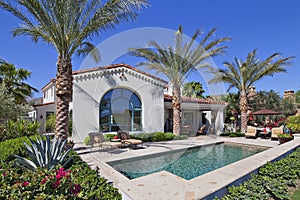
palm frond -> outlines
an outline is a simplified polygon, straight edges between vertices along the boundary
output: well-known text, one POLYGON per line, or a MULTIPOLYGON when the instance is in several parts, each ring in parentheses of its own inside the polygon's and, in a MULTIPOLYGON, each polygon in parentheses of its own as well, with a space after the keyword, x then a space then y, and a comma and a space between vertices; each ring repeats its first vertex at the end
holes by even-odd
POLYGON ((84 57, 88 55, 90 52, 90 55, 97 64, 100 60, 101 59, 100 55, 100 51, 92 44, 88 42, 83 42, 80 47, 81 47, 81 48, 77 50, 77 53, 79 57, 84 57))

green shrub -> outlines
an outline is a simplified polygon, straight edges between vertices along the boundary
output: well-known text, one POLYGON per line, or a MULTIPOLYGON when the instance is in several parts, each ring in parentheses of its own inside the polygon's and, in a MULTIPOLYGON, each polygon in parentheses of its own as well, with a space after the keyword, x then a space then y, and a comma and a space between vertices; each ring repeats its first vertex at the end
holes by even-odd
POLYGON ((225 133, 221 133, 220 136, 229 136, 230 134, 230 132, 223 132, 225 133))
POLYGON ((177 140, 189 139, 188 138, 188 136, 186 135, 174 135, 176 136, 172 139, 177 140))
POLYGON ((84 144, 87 145, 91 145, 90 137, 89 136, 84 139, 84 144))
POLYGON ((251 180, 246 181, 238 186, 229 187, 229 193, 221 199, 227 200, 234 199, 249 199, 250 196, 252 200, 253 199, 279 199, 286 200, 291 198, 288 192, 288 187, 295 187, 296 185, 295 180, 300 178, 300 147, 286 157, 278 161, 273 163, 269 162, 260 168, 257 175, 254 175, 251 180))
POLYGON ((165 133, 161 132, 157 132, 153 134, 152 139, 153 142, 164 141, 166 140, 165 133))
POLYGON ((154 133, 142 133, 138 134, 134 134, 130 135, 131 138, 136 139, 142 140, 144 142, 152 142, 152 138, 154 133))
POLYGON ((114 138, 115 135, 116 137, 116 134, 104 134, 104 139, 105 141, 109 141, 114 138))
POLYGON ((235 137, 244 137, 245 135, 243 133, 239 132, 223 132, 225 133, 221 133, 220 136, 224 136, 235 137))
POLYGON ((175 136, 173 133, 169 132, 166 132, 168 133, 165 133, 165 139, 168 140, 172 140, 176 137, 175 136))
POLYGON ((231 132, 229 136, 230 137, 243 137, 246 135, 240 132, 231 132))
MULTIPOLYGON (((13 154, 15 154, 24 157, 28 154, 26 154, 25 146, 23 142, 29 142, 28 138, 26 137, 19 137, 21 138, 9 139, 11 140, 6 140, 0 143, 0 160, 7 162, 8 162, 14 159, 12 155, 13 154)), ((35 139, 35 136, 30 136, 31 139, 35 139)))
POLYGON ((38 133, 39 123, 37 122, 33 122, 22 119, 16 121, 10 120, 7 121, 4 126, 5 127, 0 138, 0 141, 4 141, 4 140, 16 138, 24 136, 29 136, 34 135, 38 133))
POLYGON ((131 138, 136 139, 142 140, 144 142, 152 142, 165 141, 172 140, 176 137, 173 133, 167 132, 169 133, 159 132, 156 132, 152 133, 148 133, 134 134, 130 135, 131 138))

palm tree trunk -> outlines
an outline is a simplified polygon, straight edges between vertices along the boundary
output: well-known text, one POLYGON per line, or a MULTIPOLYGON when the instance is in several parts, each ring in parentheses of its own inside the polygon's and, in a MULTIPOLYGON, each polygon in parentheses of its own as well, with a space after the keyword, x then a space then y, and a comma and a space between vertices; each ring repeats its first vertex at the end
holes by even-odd
POLYGON ((173 133, 176 135, 180 135, 181 131, 181 115, 180 117, 181 109, 181 99, 180 88, 174 86, 173 89, 172 99, 173 113, 173 133))
POLYGON ((57 137, 62 137, 63 139, 67 139, 68 135, 68 129, 69 107, 69 103, 71 102, 72 92, 72 67, 71 60, 68 58, 63 58, 60 56, 58 60, 57 66, 56 85, 56 95, 57 99, 56 114, 56 122, 55 133, 57 137))
POLYGON ((240 101, 241 118, 241 132, 244 133, 247 131, 247 114, 248 106, 248 102, 246 94, 246 92, 241 92, 240 101))

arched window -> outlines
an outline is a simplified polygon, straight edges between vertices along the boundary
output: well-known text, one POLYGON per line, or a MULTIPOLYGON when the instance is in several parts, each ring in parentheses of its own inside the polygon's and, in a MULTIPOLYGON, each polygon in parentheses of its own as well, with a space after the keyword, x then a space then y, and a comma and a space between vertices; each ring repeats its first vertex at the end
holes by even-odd
POLYGON ((105 132, 109 132, 121 130, 134 131, 142 131, 142 111, 141 102, 138 96, 132 91, 127 89, 121 88, 116 88, 118 89, 113 89, 107 92, 102 98, 100 102, 100 117, 99 115, 100 123, 99 121, 101 130, 105 132))

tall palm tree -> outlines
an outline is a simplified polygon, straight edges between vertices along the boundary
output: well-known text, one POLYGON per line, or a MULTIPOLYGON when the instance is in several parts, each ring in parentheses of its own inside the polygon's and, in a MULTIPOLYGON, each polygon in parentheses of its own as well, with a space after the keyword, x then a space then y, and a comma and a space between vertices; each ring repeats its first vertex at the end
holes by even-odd
POLYGON ((236 88, 240 93, 240 100, 239 104, 241 113, 241 131, 245 134, 247 127, 247 119, 248 101, 247 94, 251 86, 258 81, 263 78, 267 76, 273 76, 275 73, 286 72, 286 66, 291 65, 290 60, 294 57, 281 58, 281 53, 275 53, 263 60, 257 59, 257 50, 253 50, 252 52, 248 53, 246 60, 244 61, 240 59, 234 58, 234 62, 224 62, 225 69, 211 68, 211 73, 215 76, 208 83, 216 83, 223 82, 229 84, 228 91, 232 88, 236 88))
POLYGON ((14 65, 3 60, 0 60, 0 83, 4 85, 7 89, 9 93, 11 93, 14 97, 16 103, 18 104, 25 103, 27 97, 31 97, 32 96, 32 92, 38 92, 38 90, 34 88, 25 82, 30 76, 31 72, 23 68, 16 69, 15 65, 14 65))
POLYGON ((215 33, 216 29, 214 28, 207 33, 199 43, 196 42, 200 34, 199 29, 195 32, 190 41, 184 42, 184 36, 181 25, 175 35, 175 42, 174 47, 168 47, 160 46, 156 41, 150 41, 149 48, 133 48, 129 50, 131 55, 144 58, 146 61, 138 64, 138 66, 145 66, 151 69, 155 69, 157 73, 163 73, 169 80, 172 87, 173 124, 173 130, 174 134, 179 135, 181 131, 180 123, 181 124, 180 114, 181 110, 181 89, 186 78, 194 71, 200 68, 208 67, 208 65, 205 61, 210 58, 219 55, 228 47, 219 45, 225 41, 227 41, 231 38, 225 37, 212 40, 212 37, 215 33))
POLYGON ((74 55, 84 56, 91 51, 95 61, 99 60, 99 53, 89 41, 93 37, 109 29, 114 28, 116 24, 135 19, 142 7, 147 5, 147 0, 109 0, 105 1, 95 0, 36 0, 8 1, 0 0, 0 7, 9 12, 21 20, 22 24, 13 30, 13 36, 23 35, 30 36, 34 42, 41 40, 53 46, 56 50, 58 54, 56 81, 57 112, 56 123, 56 128, 55 132, 57 136, 62 136, 66 139, 68 132, 68 119, 69 105, 72 95, 72 59, 74 55))

